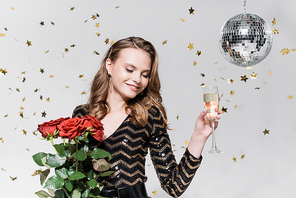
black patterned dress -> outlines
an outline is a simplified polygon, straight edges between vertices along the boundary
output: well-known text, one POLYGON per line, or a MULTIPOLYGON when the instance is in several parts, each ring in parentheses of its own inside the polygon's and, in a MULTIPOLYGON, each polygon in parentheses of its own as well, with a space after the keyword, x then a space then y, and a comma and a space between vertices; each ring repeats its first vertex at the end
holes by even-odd
MULTIPOLYGON (((179 197, 187 188, 191 182, 202 160, 202 156, 198 159, 189 153, 187 148, 183 156, 178 164, 172 151, 170 139, 167 130, 164 126, 163 119, 160 111, 155 107, 151 107, 148 111, 149 115, 147 123, 144 127, 140 127, 129 121, 130 115, 123 121, 116 131, 102 142, 95 142, 98 146, 100 148, 108 152, 112 155, 112 160, 109 161, 111 168, 115 173, 110 177, 106 178, 104 182, 106 186, 126 187, 139 183, 143 183, 147 181, 147 177, 145 174, 145 158, 148 153, 148 148, 149 148, 152 161, 162 188, 170 195, 173 197, 179 197)), ((88 106, 86 105, 80 105, 74 109, 72 117, 80 116, 84 116, 89 113, 88 106)))

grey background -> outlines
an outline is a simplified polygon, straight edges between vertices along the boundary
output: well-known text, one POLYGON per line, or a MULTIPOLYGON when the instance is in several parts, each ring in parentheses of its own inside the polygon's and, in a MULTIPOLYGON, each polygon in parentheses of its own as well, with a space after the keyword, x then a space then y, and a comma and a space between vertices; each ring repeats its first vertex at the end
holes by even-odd
MULTIPOLYGON (((0 76, 0 179, 0 197, 38 197, 33 193, 42 189, 39 183, 39 176, 30 176, 39 168, 30 157, 39 151, 54 152, 49 142, 39 140, 33 133, 40 123, 61 117, 71 116, 72 110, 78 105, 87 101, 91 81, 100 64, 103 55, 110 46, 104 42, 107 38, 114 41, 129 36, 140 36, 152 42, 158 51, 160 59, 160 74, 164 104, 167 110, 169 125, 174 130, 169 131, 177 161, 179 161, 190 138, 197 117, 203 109, 201 83, 219 85, 221 99, 220 106, 226 108, 228 112, 223 114, 216 133, 218 146, 225 154, 211 155, 205 152, 211 147, 211 138, 207 143, 203 154, 204 160, 193 181, 182 197, 225 197, 229 198, 244 197, 294 197, 296 193, 295 186, 296 175, 295 166, 295 99, 289 100, 288 95, 295 96, 295 50, 285 56, 280 52, 283 48, 294 49, 296 45, 295 35, 296 25, 295 0, 276 0, 247 1, 246 8, 248 13, 256 14, 264 19, 271 27, 279 29, 279 34, 273 35, 273 47, 267 58, 259 64, 247 69, 230 64, 221 55, 218 48, 218 36, 220 28, 230 18, 237 14, 244 12, 244 1, 232 0, 215 0, 203 1, 197 0, 173 1, 113 0, 109 1, 97 0, 80 1, 76 0, 53 1, 37 0, 18 0, 8 1, 0 0, 0 32, 6 36, 0 38, 0 68, 7 69, 8 73, 0 76), (90 18, 97 13, 101 16, 95 20, 90 18), (257 79, 250 79, 253 72, 257 74, 257 79), (194 49, 189 51, 188 44, 193 43, 194 49), (27 39, 33 43, 29 48, 26 44, 27 39), (245 75, 249 78, 246 82, 240 80, 245 75), (194 15, 188 13, 191 6, 194 10, 194 15), (262 134, 265 129, 270 130, 268 135, 262 134), (44 110, 47 114, 45 118, 40 116, 44 110), (234 79, 233 85, 228 83, 228 79, 234 79), (19 115, 22 106, 24 118, 19 115), (277 23, 273 26, 272 21, 276 17, 277 23), (202 52, 201 56, 196 55, 197 50, 202 52), (100 27, 96 28, 94 23, 99 23, 100 27), (44 69, 44 74, 39 72, 40 68, 44 69), (45 25, 41 26, 40 21, 44 21, 45 25), (166 39, 168 44, 161 45, 166 39), (230 91, 234 91, 235 95, 230 95, 230 91), (18 178, 12 181, 10 176, 18 178), (95 55, 94 50, 101 54, 95 55), (77 78, 83 73, 83 78, 77 78), (88 94, 82 95, 83 90, 88 94)), ((146 166, 148 178, 147 187, 149 195, 153 197, 168 197, 161 188, 149 157, 146 166), (153 195, 154 189, 158 194, 153 195)))

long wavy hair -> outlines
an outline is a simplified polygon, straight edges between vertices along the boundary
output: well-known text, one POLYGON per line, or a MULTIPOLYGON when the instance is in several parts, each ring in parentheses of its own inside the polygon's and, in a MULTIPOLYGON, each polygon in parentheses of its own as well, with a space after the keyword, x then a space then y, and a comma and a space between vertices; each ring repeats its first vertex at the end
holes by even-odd
POLYGON ((151 59, 151 71, 149 77, 148 84, 146 88, 134 98, 131 99, 127 102, 126 111, 130 110, 131 119, 129 120, 137 125, 142 127, 146 125, 148 118, 148 110, 153 106, 159 109, 162 114, 165 126, 167 128, 167 117, 165 109, 162 103, 162 98, 160 92, 161 87, 158 72, 158 56, 156 51, 154 47, 150 42, 143 39, 139 37, 127 37, 129 38, 122 39, 114 43, 109 49, 106 53, 101 63, 101 67, 96 74, 92 83, 90 97, 88 103, 91 115, 101 120, 108 114, 110 109, 107 100, 109 85, 109 78, 106 67, 106 60, 109 59, 114 62, 118 59, 120 55, 120 51, 127 48, 131 48, 140 49, 148 53, 148 54, 151 59))

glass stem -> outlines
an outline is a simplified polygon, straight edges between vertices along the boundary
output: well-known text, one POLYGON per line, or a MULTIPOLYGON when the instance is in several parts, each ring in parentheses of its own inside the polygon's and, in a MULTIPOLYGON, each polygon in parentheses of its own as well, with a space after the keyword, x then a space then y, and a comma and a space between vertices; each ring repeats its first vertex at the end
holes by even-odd
POLYGON ((211 121, 212 133, 212 149, 217 149, 216 145, 216 141, 214 132, 215 128, 214 130, 215 125, 214 121, 211 121))

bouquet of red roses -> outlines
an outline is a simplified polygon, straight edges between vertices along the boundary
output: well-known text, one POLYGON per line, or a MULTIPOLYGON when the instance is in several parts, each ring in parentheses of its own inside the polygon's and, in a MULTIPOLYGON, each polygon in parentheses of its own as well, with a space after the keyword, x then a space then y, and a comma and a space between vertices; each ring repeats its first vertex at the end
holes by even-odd
POLYGON ((109 176, 115 171, 108 171, 110 167, 107 161, 111 159, 111 155, 107 152, 90 145, 90 136, 100 142, 102 142, 103 130, 103 125, 99 120, 87 114, 85 117, 65 118, 61 118, 40 124, 37 129, 45 140, 50 140, 56 151, 55 154, 40 152, 32 156, 34 160, 39 166, 45 166, 46 170, 40 171, 40 181, 43 188, 48 189, 48 193, 42 190, 35 193, 41 198, 45 198, 49 197, 56 198, 74 198, 101 197, 99 194, 103 187, 102 183, 97 182, 98 177, 104 177, 109 176), (55 175, 47 179, 51 168, 55 168, 55 175), (59 138, 63 138, 63 143, 58 144, 54 144, 53 140, 59 138), (65 139, 68 139, 67 144, 65 139))

